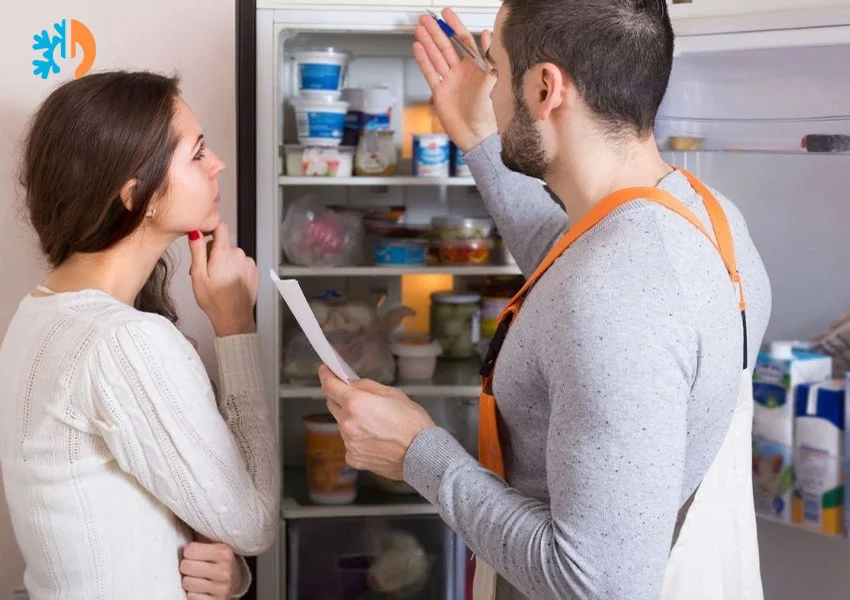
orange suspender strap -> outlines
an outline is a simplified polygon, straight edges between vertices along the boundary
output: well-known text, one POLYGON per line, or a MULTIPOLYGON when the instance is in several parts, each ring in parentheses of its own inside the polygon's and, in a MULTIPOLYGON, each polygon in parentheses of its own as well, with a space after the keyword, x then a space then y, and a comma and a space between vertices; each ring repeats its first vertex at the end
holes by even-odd
POLYGON ((702 198, 714 230, 714 239, 693 212, 671 194, 658 188, 636 187, 618 191, 599 202, 578 222, 567 231, 555 245, 502 313, 494 340, 482 366, 482 392, 479 399, 479 460, 484 467, 504 477, 504 463, 498 436, 497 409, 492 390, 492 374, 499 351, 512 321, 519 311, 527 293, 564 251, 618 207, 635 200, 647 200, 660 204, 684 218, 702 233, 717 250, 723 261, 732 282, 737 288, 744 329, 744 370, 748 365, 747 348, 746 303, 736 260, 731 232, 725 213, 716 198, 704 184, 687 171, 681 171, 702 198))

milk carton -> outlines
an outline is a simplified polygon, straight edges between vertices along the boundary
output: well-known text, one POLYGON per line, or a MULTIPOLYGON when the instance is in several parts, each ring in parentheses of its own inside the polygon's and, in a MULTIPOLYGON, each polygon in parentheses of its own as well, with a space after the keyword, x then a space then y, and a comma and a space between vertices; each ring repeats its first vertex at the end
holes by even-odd
POLYGON ((815 384, 802 384, 796 389, 794 457, 795 488, 792 503, 792 520, 795 524, 827 534, 840 535, 843 531, 844 508, 843 467, 845 428, 845 380, 834 380, 815 384))
POLYGON ((831 378, 831 357, 794 349, 791 343, 773 343, 769 352, 760 353, 753 376, 754 415, 753 426, 753 487, 756 512, 781 521, 790 522, 790 509, 794 478, 792 464, 792 457, 794 426, 794 394, 797 386, 803 383, 821 382, 831 378))

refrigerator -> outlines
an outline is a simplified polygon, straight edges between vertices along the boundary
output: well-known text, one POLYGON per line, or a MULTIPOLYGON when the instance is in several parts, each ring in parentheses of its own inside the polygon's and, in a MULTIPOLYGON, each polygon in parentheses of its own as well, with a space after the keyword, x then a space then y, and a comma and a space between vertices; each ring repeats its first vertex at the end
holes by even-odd
MULTIPOLYGON (((326 411, 318 382, 289 376, 298 328, 273 286, 268 273, 299 280, 308 297, 352 299, 375 306, 415 305, 419 316, 402 326, 413 333, 427 332, 429 293, 443 289, 476 290, 491 279, 520 273, 507 261, 472 266, 375 267, 369 248, 357 264, 329 267, 292 266, 282 251, 282 222, 291 205, 362 210, 404 206, 406 221, 420 223, 440 215, 487 216, 471 177, 422 178, 411 175, 412 134, 440 130, 430 113, 428 89, 412 56, 412 30, 423 11, 448 5, 440 0, 324 0, 319 3, 260 0, 238 2, 239 244, 256 258, 262 277, 257 309, 266 387, 274 399, 284 472, 280 536, 274 547, 256 560, 255 587, 259 600, 369 597, 369 569, 378 558, 373 542, 375 531, 397 533, 415 538, 418 551, 427 557, 416 573, 425 583, 395 593, 418 598, 466 599, 469 589, 468 553, 462 541, 442 525, 436 510, 416 496, 392 494, 361 473, 358 500, 351 505, 314 504, 307 494, 304 416, 326 411), (301 50, 332 47, 350 53, 344 87, 384 86, 392 95, 391 130, 398 158, 398 171, 393 177, 305 177, 287 172, 286 145, 297 143, 294 101, 299 95, 296 55, 301 50)), ((738 204, 769 273, 773 291, 773 312, 765 341, 810 338, 824 331, 836 317, 850 310, 850 278, 845 267, 850 256, 850 152, 813 153, 801 148, 802 137, 814 134, 850 134, 850 2, 846 0, 697 0, 668 6, 678 37, 670 86, 656 123, 656 137, 666 160, 687 169, 738 204), (695 148, 672 151, 683 138, 695 148)), ((850 591, 850 541, 818 535, 762 520, 759 533, 765 594, 769 600, 846 598, 850 591)), ((399 384, 474 452, 478 364, 474 359, 442 363, 428 382, 399 384)), ((498 0, 464 0, 452 4, 473 33, 492 28, 498 0)))

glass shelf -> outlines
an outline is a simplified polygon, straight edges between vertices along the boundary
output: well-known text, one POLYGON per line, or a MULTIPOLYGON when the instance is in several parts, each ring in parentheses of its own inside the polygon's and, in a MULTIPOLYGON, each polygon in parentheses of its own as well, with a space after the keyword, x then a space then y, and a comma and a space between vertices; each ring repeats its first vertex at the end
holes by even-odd
MULTIPOLYGON (((437 370, 433 379, 429 381, 396 381, 391 385, 400 389, 409 396, 413 398, 477 398, 480 391, 480 382, 479 373, 481 361, 477 359, 468 360, 438 360, 437 370)), ((279 395, 281 399, 318 399, 325 398, 317 380, 313 382, 284 383, 280 385, 279 395)))
POLYGON ((278 270, 279 277, 285 278, 309 277, 313 278, 330 277, 392 277, 406 275, 448 275, 471 276, 506 275, 521 275, 519 267, 511 265, 450 266, 419 267, 413 266, 388 267, 368 266, 334 267, 303 267, 288 265, 281 265, 278 270))
POLYGON ((408 187, 475 187, 475 180, 470 177, 459 177, 435 178, 404 176, 384 177, 315 177, 281 176, 278 181, 280 186, 384 186, 397 187, 401 186, 408 187))
POLYGON ((375 484, 368 473, 360 473, 358 477, 358 495, 354 503, 349 505, 320 505, 312 502, 309 498, 307 484, 306 469, 299 467, 286 467, 284 471, 284 496, 281 507, 281 515, 283 519, 291 520, 317 518, 402 516, 409 515, 437 515, 439 510, 417 494, 395 494, 384 491, 375 484))
POLYGON ((766 515, 757 514, 757 518, 762 521, 785 527, 786 527, 824 537, 837 540, 847 540, 846 536, 831 534, 816 530, 790 522, 783 521, 766 515))

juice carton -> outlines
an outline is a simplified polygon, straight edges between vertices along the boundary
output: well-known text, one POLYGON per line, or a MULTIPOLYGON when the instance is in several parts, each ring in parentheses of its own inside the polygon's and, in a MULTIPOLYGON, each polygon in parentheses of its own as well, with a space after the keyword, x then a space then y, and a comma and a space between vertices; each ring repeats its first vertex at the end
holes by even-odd
POLYGON ((795 524, 827 534, 841 535, 843 531, 844 508, 843 465, 845 429, 845 395, 846 382, 841 379, 815 384, 802 384, 796 389, 794 457, 795 488, 792 503, 792 520, 795 524))
POLYGON ((753 426, 753 487, 756 513, 790 523, 790 509, 794 482, 792 455, 794 432, 794 393, 799 384, 825 381, 831 377, 832 362, 829 356, 793 349, 792 343, 773 343, 769 352, 760 352, 753 376, 754 415, 753 426))

